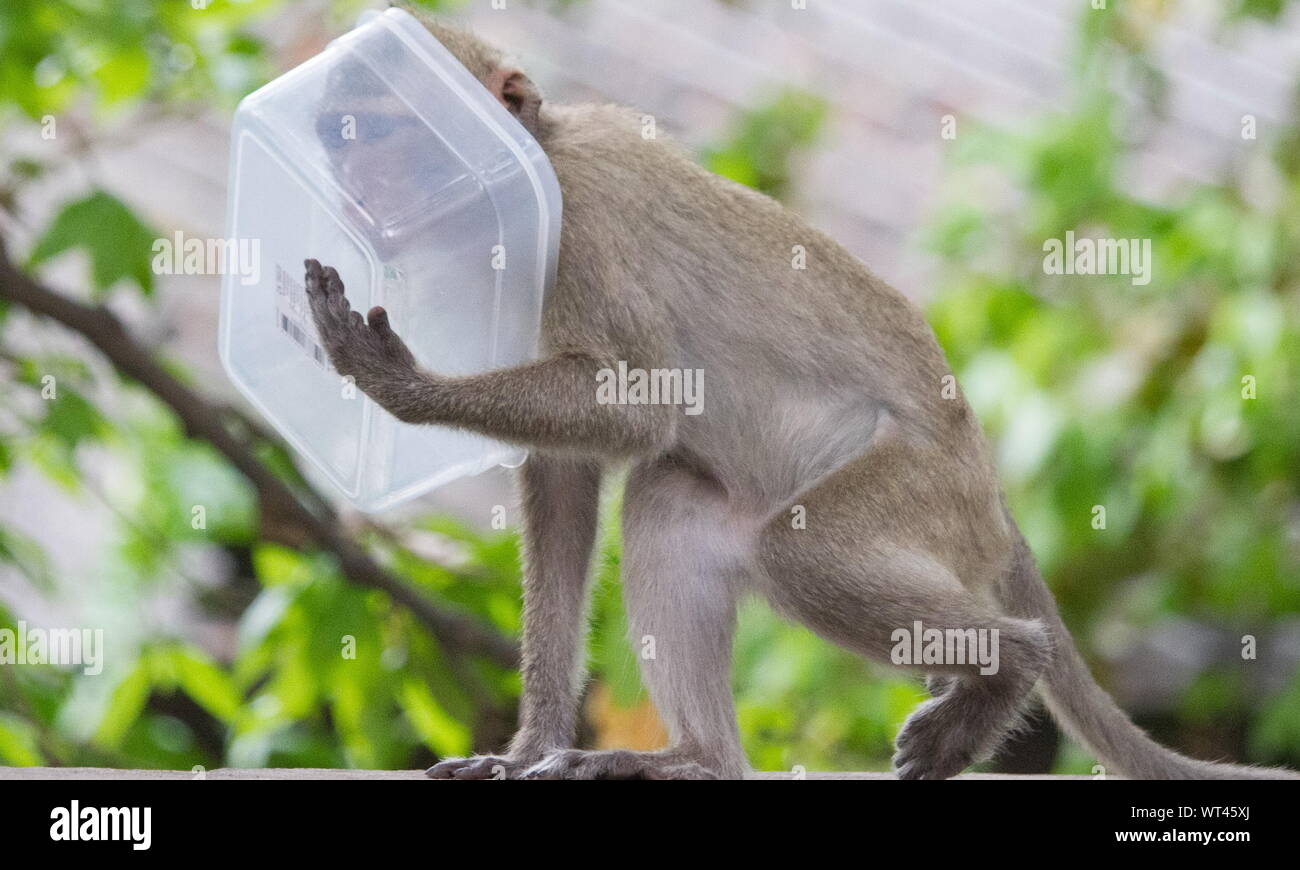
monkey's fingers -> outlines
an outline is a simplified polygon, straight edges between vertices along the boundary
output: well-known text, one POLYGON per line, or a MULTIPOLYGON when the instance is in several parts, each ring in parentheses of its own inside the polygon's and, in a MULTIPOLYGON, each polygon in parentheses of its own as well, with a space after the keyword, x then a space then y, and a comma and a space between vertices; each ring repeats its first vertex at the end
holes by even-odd
POLYGON ((331 326, 338 318, 338 312, 328 304, 328 298, 325 286, 326 282, 322 268, 319 262, 314 259, 308 259, 304 261, 305 273, 304 284, 311 310, 318 327, 323 330, 331 326))
POLYGON ((375 306, 370 309, 367 315, 367 321, 370 328, 380 335, 385 336, 393 334, 391 328, 386 310, 380 306, 375 306))
POLYGON ((335 267, 325 266, 322 272, 322 284, 328 296, 342 295, 344 291, 344 287, 335 267))
POLYGON ((304 283, 306 291, 309 297, 317 295, 321 292, 321 265, 316 259, 306 259, 304 262, 305 274, 304 283))
POLYGON ((368 325, 373 335, 378 338, 388 354, 393 358, 413 365, 415 361, 414 357, 405 343, 391 328, 386 310, 379 305, 371 308, 367 315, 368 325))
POLYGON ((349 315, 350 307, 344 291, 344 286, 335 268, 326 266, 322 271, 322 283, 325 293, 325 298, 329 306, 336 315, 349 321, 353 320, 349 315))

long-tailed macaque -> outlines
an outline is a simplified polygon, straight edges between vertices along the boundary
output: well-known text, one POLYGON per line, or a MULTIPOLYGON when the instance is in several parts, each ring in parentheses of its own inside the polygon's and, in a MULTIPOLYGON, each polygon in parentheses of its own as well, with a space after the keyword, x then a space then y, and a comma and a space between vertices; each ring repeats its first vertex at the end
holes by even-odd
POLYGON ((1005 503, 980 424, 952 380, 945 357, 919 311, 834 242, 768 197, 708 173, 666 140, 643 137, 641 115, 610 105, 544 105, 533 83, 492 48, 466 33, 427 20, 429 29, 541 144, 556 171, 565 201, 558 274, 543 308, 543 357, 527 365, 452 378, 422 369, 381 310, 352 312, 336 271, 308 259, 305 275, 315 321, 334 367, 402 422, 463 428, 531 449, 522 473, 525 580, 522 700, 518 732, 503 755, 444 760, 428 771, 433 778, 735 778, 748 772, 733 711, 729 667, 737 600, 757 592, 783 614, 852 651, 888 662, 902 632, 939 630, 946 637, 991 637, 997 653, 993 669, 952 652, 907 665, 930 676, 931 694, 897 735, 896 771, 902 779, 946 779, 994 753, 1038 689, 1057 718, 1115 775, 1139 778, 1277 777, 1290 773, 1195 761, 1165 749, 1140 731, 1090 677, 1005 503), (622 576, 632 639, 653 642, 654 656, 640 656, 644 682, 670 732, 671 746, 659 751, 573 749, 583 661, 587 594, 602 475, 617 463, 631 464, 624 495, 622 576), (699 414, 674 405, 599 401, 601 374, 622 364, 630 369, 703 372, 707 389, 699 414))

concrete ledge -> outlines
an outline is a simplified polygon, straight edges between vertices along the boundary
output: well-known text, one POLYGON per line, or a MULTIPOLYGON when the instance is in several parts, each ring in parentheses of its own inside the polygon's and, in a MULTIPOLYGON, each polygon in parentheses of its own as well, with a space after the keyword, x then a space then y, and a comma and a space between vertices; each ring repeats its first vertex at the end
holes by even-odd
MULTIPOLYGON (((398 771, 331 769, 245 769, 221 768, 203 772, 202 778, 209 780, 427 780, 422 771, 398 771)), ((56 780, 67 781, 100 780, 193 780, 200 777, 193 772, 185 771, 73 767, 61 768, 37 767, 0 767, 0 780, 56 780)), ((804 778, 811 780, 893 780, 897 778, 891 773, 876 772, 808 772, 804 778)), ((965 774, 956 779, 975 780, 1092 779, 1087 776, 965 774)), ((792 780, 796 778, 790 771, 758 772, 752 778, 758 780, 792 780)))

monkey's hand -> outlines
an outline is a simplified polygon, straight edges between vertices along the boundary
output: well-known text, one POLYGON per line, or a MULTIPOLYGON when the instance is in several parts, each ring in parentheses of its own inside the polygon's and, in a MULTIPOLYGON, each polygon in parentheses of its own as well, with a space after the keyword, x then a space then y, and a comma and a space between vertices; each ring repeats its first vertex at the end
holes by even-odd
POLYGON ((401 401, 403 389, 424 376, 407 346, 391 329, 383 307, 373 307, 366 318, 350 308, 342 282, 334 268, 324 267, 314 258, 305 261, 305 286, 316 328, 334 367, 342 375, 352 377, 357 387, 400 418, 404 416, 395 407, 401 401))

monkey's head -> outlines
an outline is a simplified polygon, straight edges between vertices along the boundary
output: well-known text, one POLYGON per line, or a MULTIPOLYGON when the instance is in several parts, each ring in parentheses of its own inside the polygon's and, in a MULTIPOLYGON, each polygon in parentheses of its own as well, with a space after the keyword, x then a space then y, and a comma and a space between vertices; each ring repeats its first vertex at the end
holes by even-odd
MULTIPOLYGON (((411 209, 422 201, 411 188, 417 179, 437 177, 443 155, 429 149, 420 121, 366 63, 350 58, 332 67, 321 100, 315 107, 317 139, 322 144, 350 201, 346 208, 359 208, 382 236, 409 221, 411 209)), ((521 71, 505 62, 500 52, 469 33, 434 20, 416 7, 393 3, 416 17, 496 98, 536 137, 541 97, 534 85, 521 71)))
POLYGON ((392 0, 391 5, 402 9, 412 15, 486 87, 492 95, 534 135, 538 135, 538 115, 542 101, 540 93, 531 80, 518 68, 506 62, 502 52, 468 32, 445 24, 429 16, 425 11, 411 3, 392 0))

